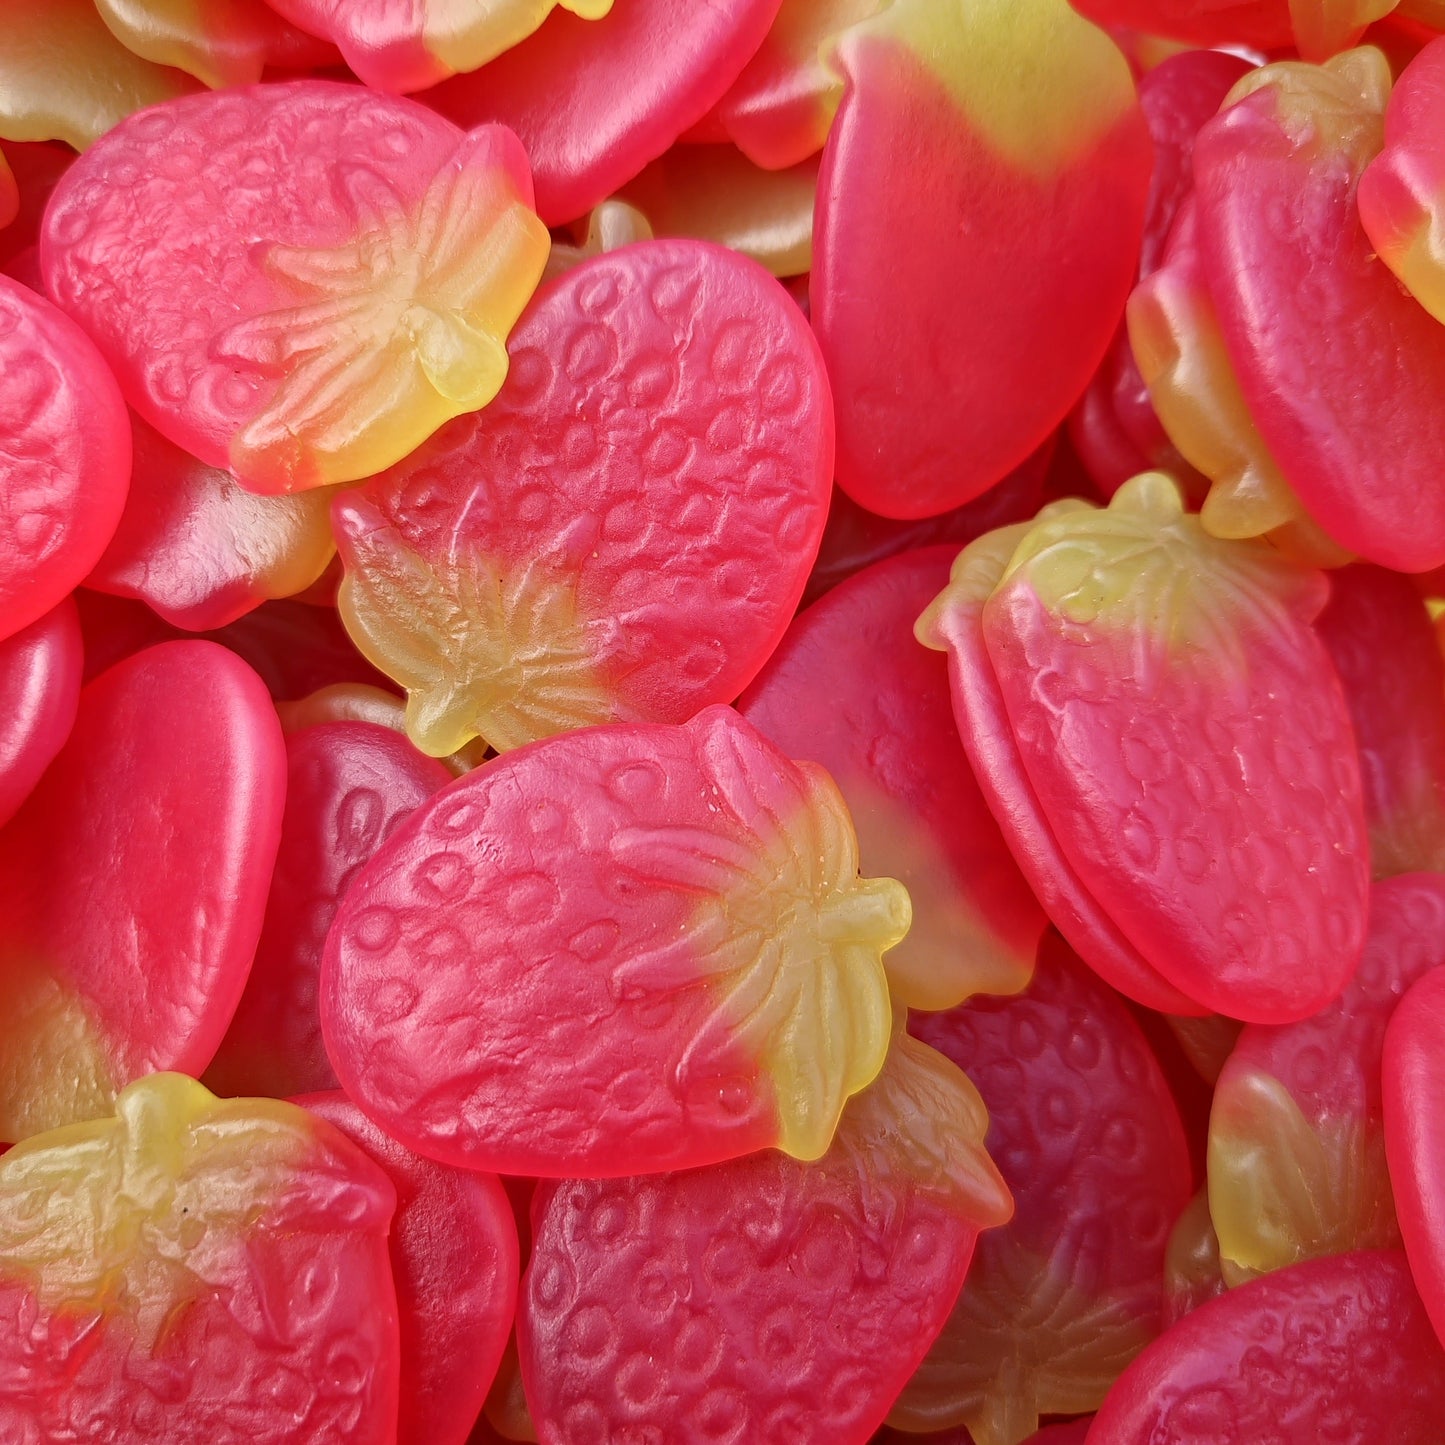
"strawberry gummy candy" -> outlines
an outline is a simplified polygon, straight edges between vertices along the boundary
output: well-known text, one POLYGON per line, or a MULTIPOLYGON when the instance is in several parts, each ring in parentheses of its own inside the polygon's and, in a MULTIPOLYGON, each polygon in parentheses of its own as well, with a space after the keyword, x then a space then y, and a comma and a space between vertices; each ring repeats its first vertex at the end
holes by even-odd
POLYGON ((881 955, 907 933, 908 894, 892 879, 860 879, 853 826, 834 784, 817 766, 791 763, 732 710, 716 706, 685 726, 617 725, 580 730, 509 754, 457 781, 419 809, 364 868, 344 898, 327 942, 321 997, 326 1046, 344 1090, 410 1148, 461 1165, 512 1174, 613 1176, 712 1163, 774 1145, 804 1160, 824 1154, 846 1099, 874 1079, 886 1053, 891 1012, 881 955))
POLYGON ((7 823, 37 783, 66 740, 75 719, 83 665, 81 632, 75 606, 68 598, 49 613, 0 642, 0 825, 7 823))

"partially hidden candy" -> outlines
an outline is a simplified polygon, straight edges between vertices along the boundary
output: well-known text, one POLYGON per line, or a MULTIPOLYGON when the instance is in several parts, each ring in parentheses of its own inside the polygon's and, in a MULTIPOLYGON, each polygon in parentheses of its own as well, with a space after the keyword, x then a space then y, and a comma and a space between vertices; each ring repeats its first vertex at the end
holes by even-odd
POLYGON ((77 709, 83 663, 82 636, 74 603, 67 598, 50 612, 0 643, 0 826, 9 820, 28 796, 68 737, 77 709))
POLYGON ((382 1170, 330 1125, 287 1103, 253 1100, 219 1101, 187 1077, 162 1072, 132 1084, 116 1099, 114 1116, 60 1128, 10 1150, 0 1164, 0 1428, 18 1440, 147 1439, 192 1445, 247 1436, 279 1445, 344 1439, 357 1445, 395 1445, 398 1398, 397 1312, 386 1239, 397 1196, 382 1170))
POLYGON ((330 934, 322 976, 322 1017, 327 1049, 343 1088, 376 1120, 417 1151, 470 1167, 537 1176, 622 1175, 711 1163, 774 1145, 804 1160, 824 1154, 846 1100, 876 1077, 887 1049, 891 1013, 881 955, 908 931, 907 892, 893 879, 860 879, 854 830, 836 786, 817 766, 790 762, 729 708, 709 708, 684 727, 621 725, 580 730, 505 756, 469 775, 420 808, 363 870, 344 898, 330 934))

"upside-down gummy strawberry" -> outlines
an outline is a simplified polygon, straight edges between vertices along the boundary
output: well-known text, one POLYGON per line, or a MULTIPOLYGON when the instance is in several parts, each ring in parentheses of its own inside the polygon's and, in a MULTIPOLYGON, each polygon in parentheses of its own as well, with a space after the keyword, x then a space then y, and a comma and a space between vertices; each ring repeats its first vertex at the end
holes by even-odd
POLYGON ((512 1327, 517 1301, 519 1268, 517 1232, 507 1194, 494 1176, 458 1169, 416 1156, 383 1132, 341 1093, 318 1093, 292 1101, 339 1130, 385 1171, 396 1190, 397 1202, 389 1243, 398 1312, 400 1406, 397 1445, 463 1445, 478 1415, 512 1327))
POLYGON ((131 437, 127 414, 116 383, 96 349, 76 325, 42 297, 8 277, 0 276, 0 369, 5 382, 0 401, 0 640, 23 628, 53 609, 85 576, 107 545, 124 508, 131 467, 131 437))
POLYGON ((765 662, 796 608, 823 528, 833 457, 829 385, 805 319, 774 280, 748 260, 704 242, 673 240, 642 243, 579 265, 543 290, 514 333, 512 376, 490 408, 452 424, 401 465, 336 499, 332 517, 346 572, 338 600, 349 630, 367 656, 409 690, 408 728, 418 747, 443 756, 478 735, 500 751, 592 722, 684 722, 706 704, 730 702, 765 662))
POLYGON ((1318 629, 1343 684, 1360 752, 1372 869, 1377 878, 1418 870, 1445 871, 1445 714, 1439 702, 1445 691, 1445 665, 1427 609, 1409 578, 1362 563, 1332 572, 1330 601, 1319 617, 1318 629))
POLYGON ((532 35, 478 71, 452 78, 419 97, 468 130, 487 122, 504 124, 520 137, 532 165, 538 213, 550 227, 576 220, 632 179, 713 107, 759 47, 778 12, 780 0, 710 0, 704 5, 679 5, 676 0, 626 0, 596 20, 558 9, 532 35))
POLYGON ((338 903, 360 868, 416 807, 451 781, 452 775, 442 764, 417 752, 403 735, 368 722, 335 722, 306 728, 287 737, 287 787, 279 848, 261 933, 244 992, 226 1034, 205 1073, 205 1083, 218 1094, 280 1097, 334 1088, 336 1081, 323 1046, 317 990, 322 952, 338 903))
POLYGON ((491 401, 507 372, 506 336, 540 278, 549 242, 533 212, 526 158, 514 135, 495 126, 465 134, 423 106, 332 82, 305 80, 199 95, 152 108, 111 130, 68 171, 52 196, 40 247, 47 290, 87 329, 112 364, 131 405, 171 441, 258 492, 281 493, 368 476, 406 456, 442 423, 491 401))
POLYGON ((348 65, 367 84, 382 90, 407 92, 424 89, 452 75, 475 70, 530 36, 558 5, 582 20, 595 20, 609 13, 613 0, 492 0, 481 5, 472 0, 421 0, 399 5, 390 0, 266 0, 267 4, 305 30, 334 42, 348 65))
POLYGON ((11 1149, 0 1161, 0 1428, 16 1441, 150 1440, 172 1445, 206 1445, 243 1438, 292 1445, 344 1439, 357 1445, 395 1445, 398 1396, 398 1324, 386 1239, 396 1194, 382 1170, 332 1126, 288 1103, 254 1100, 219 1101, 191 1079, 163 1072, 132 1083, 115 1102, 114 1116, 57 1129, 11 1149))
POLYGON ((543 1183, 534 1205, 535 1237, 519 1310, 518 1341, 523 1377, 541 1445, 593 1445, 635 1438, 783 1445, 806 1438, 864 1445, 939 1326, 963 1283, 979 1231, 1008 1219, 1009 1196, 982 1145, 987 1114, 967 1078, 935 1051, 900 1033, 876 1082, 850 1102, 830 1150, 816 1163, 801 1164, 774 1150, 709 1168, 631 1179, 543 1183))
POLYGON ((792 763, 729 708, 710 707, 684 727, 625 724, 579 730, 509 754, 461 779, 421 807, 363 869, 341 902, 322 966, 322 1017, 327 1049, 343 1087, 372 1117, 417 1151, 470 1167, 537 1176, 622 1175, 711 1163, 774 1145, 804 1160, 824 1153, 846 1100, 876 1077, 888 1045, 890 1009, 881 955, 908 931, 908 893, 893 879, 860 879, 853 826, 834 782, 816 765, 792 763))
POLYGON ((1105 510, 1066 501, 1046 508, 1035 523, 993 533, 960 554, 950 584, 919 621, 919 638, 950 653, 955 705, 964 745, 1021 867, 1060 930, 1107 980, 1144 1005, 1172 1013, 1218 1012, 1254 1022, 1285 1022, 1314 1014, 1339 995, 1354 972, 1365 934, 1369 869, 1358 757, 1341 685, 1311 624, 1327 598, 1325 575, 1284 559, 1265 543, 1210 538, 1167 476, 1146 473, 1123 486, 1105 510))
POLYGON ((67 598, 44 616, 0 642, 0 826, 9 820, 28 796, 66 740, 76 715, 83 663, 83 644, 75 604, 67 598))
POLYGON ((1365 1251, 1304 1262, 1260 1278, 1202 1305, 1170 1328, 1132 1363, 1100 1409, 1087 1439, 1091 1445, 1198 1445, 1202 1440, 1312 1442, 1329 1440, 1421 1442, 1435 1439, 1445 1402, 1445 1354, 1433 1333, 1402 1253, 1365 1251))
POLYGON ((1080 1413, 1097 1407, 1121 1370, 1161 1329, 1163 1270, 1168 1234, 1191 1193, 1190 1166, 1180 1119, 1166 1080, 1126 1006, 1051 934, 1043 943, 1033 981, 1016 999, 979 999, 944 1013, 910 1015, 909 1031, 969 1070, 989 1112, 987 1145, 1015 1199, 1015 1215, 1004 1228, 983 1235, 959 1303, 891 1412, 892 1423, 919 1431, 966 1423, 977 1445, 1017 1445, 1038 1428, 1040 1415, 1080 1413))
POLYGON ((910 519, 948 510, 978 495, 1018 465, 1064 419, 1108 348, 1135 273, 1150 172, 1150 141, 1127 65, 1110 38, 1071 12, 1066 0, 900 0, 843 34, 830 54, 848 84, 822 158, 810 290, 813 317, 834 389, 838 421, 838 484, 860 504, 882 515, 910 519), (1027 66, 1031 84, 1017 85, 1018 67, 1027 66))
POLYGON ((336 553, 329 522, 330 499, 324 491, 314 490, 287 496, 259 496, 243 488, 231 474, 196 460, 132 413, 133 459, 127 503, 108 546, 85 580, 88 587, 145 601, 162 617, 182 629, 202 631, 225 626, 269 598, 289 597, 304 590, 318 579, 336 553))
POLYGON ((1314 1017, 1281 1026, 1246 1026, 1216 1085, 1210 1128, 1208 1194, 1225 1276, 1230 1283, 1317 1255, 1397 1246, 1400 1242, 1387 1166, 1381 1096, 1381 1057, 1387 1023, 1398 1001, 1415 980, 1445 963, 1445 876, 1420 873, 1379 881, 1373 887, 1369 933, 1358 971, 1339 999, 1314 1017))
POLYGON ((143 1074, 170 1068, 198 1074, 211 1059, 241 995, 259 934, 281 823, 286 761, 274 710, 258 677, 234 655, 212 643, 188 641, 158 645, 118 664, 81 690, 76 725, 44 777, 0 835, 0 1140, 12 1140, 107 1112, 121 1085, 143 1074))
POLYGON ((907 1006, 931 1009, 952 1007, 974 993, 1015 993, 1027 984, 1044 919, 973 779, 951 716, 946 664, 916 642, 912 622, 947 579, 954 548, 935 547, 902 555, 861 572, 797 617, 760 675, 738 701, 740 712, 789 757, 813 761, 828 770, 845 798, 858 835, 862 871, 897 878, 908 888, 914 915, 908 936, 888 954, 888 973, 895 995, 907 1006))

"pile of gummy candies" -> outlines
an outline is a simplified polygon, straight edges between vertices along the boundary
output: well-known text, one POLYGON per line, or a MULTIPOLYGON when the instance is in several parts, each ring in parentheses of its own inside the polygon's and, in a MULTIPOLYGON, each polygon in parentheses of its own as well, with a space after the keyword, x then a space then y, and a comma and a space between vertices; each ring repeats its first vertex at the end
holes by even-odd
POLYGON ((0 1436, 14 1445, 901 1445, 1439 1445, 1445 1438, 1445 663, 1445 190, 1445 0, 707 0, 6 0, 0 26, 0 1136, 0 1436))

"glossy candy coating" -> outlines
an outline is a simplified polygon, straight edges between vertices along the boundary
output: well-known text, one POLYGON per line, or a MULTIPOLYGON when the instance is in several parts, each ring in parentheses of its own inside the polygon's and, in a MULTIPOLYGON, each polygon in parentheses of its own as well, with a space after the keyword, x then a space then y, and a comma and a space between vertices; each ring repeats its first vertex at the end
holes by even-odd
POLYGON ((17 1441, 148 1440, 183 1445, 247 1438, 285 1445, 345 1440, 356 1445, 393 1445, 398 1396, 397 1312, 386 1241, 397 1194, 381 1170, 333 1127, 289 1104, 258 1100, 218 1101, 193 1080, 162 1072, 130 1085, 115 1102, 115 1116, 59 1129, 11 1149, 0 1164, 0 1430, 17 1441))
POLYGON ((934 1051, 900 1034, 876 1083, 850 1102, 830 1151, 807 1167, 773 1150, 704 1170, 634 1179, 542 1184, 534 1206, 535 1240, 519 1309, 518 1342, 523 1376, 542 1445, 594 1445, 631 1438, 785 1444, 805 1438, 864 1445, 939 1326, 962 1284, 979 1230, 1008 1219, 1009 1197, 981 1143, 988 1119, 976 1092, 960 1072, 934 1051))
POLYGON ((1169 36, 1204 46, 1243 45, 1265 52, 1276 52, 1294 45, 1307 60, 1322 61, 1355 43, 1369 24, 1392 12, 1399 0, 1078 0, 1078 9, 1100 23, 1134 26, 1150 34, 1169 36))
POLYGON ((1440 1185, 1445 1157, 1445 1135, 1439 1103, 1445 1084, 1445 970, 1435 969, 1416 982, 1393 1012, 1386 1033, 1381 1071, 1385 1143, 1399 1226, 1412 1272, 1438 1337, 1445 1342, 1445 1205, 1440 1185))
POLYGON ((0 229, 8 227, 15 221, 20 211, 20 195, 14 175, 3 152, 0 150, 0 229))
POLYGON ((83 645, 75 604, 66 598, 49 613, 0 642, 0 826, 9 820, 28 796, 66 740, 75 718, 83 664, 83 645))
POLYGON ((885 7, 886 0, 784 0, 766 38, 711 115, 726 136, 756 165, 775 170, 791 167, 820 152, 843 93, 841 79, 823 60, 836 38, 854 24, 872 17, 885 7))
POLYGON ((807 274, 812 264, 812 232, 818 169, 817 158, 809 158, 788 169, 771 171, 761 169, 730 145, 675 146, 621 190, 620 198, 644 213, 655 236, 685 236, 712 241, 745 254, 780 278, 807 274))
POLYGON ((530 36, 558 4, 582 20, 595 20, 609 13, 611 0, 461 0, 310 0, 267 0, 268 5, 303 29, 334 42, 350 68, 368 85, 382 90, 406 92, 421 90, 455 74, 473 71, 530 36))
POLYGON ((793 614, 822 532, 832 463, 831 411, 826 376, 804 318, 775 282, 751 262, 706 243, 675 240, 636 245, 576 267, 541 293, 513 335, 513 374, 494 403, 475 417, 458 420, 403 464, 335 501, 333 521, 346 572, 338 603, 358 647, 409 691, 408 731, 423 751, 443 756, 478 734, 499 751, 585 724, 615 721, 683 722, 704 705, 731 701, 765 661, 793 614))
POLYGON ((1242 1033, 1216 1087, 1210 1127, 1209 1199, 1226 1279, 1231 1282, 1318 1255, 1400 1244, 1386 1162, 1381 1097, 1381 1054, 1390 1013, 1415 980, 1445 962, 1445 876, 1421 873, 1388 879, 1374 884, 1369 933, 1357 974, 1339 999, 1314 1017, 1280 1027, 1248 1026, 1242 1033))
POLYGON ((274 494, 369 476, 405 456, 444 422, 489 402, 507 373, 506 336, 540 277, 549 241, 532 210, 526 159, 513 135, 493 127, 465 135, 421 105, 330 82, 306 80, 187 97, 120 124, 68 171, 53 195, 40 245, 47 289, 89 332, 111 362, 132 406, 172 441, 209 465, 230 470, 250 489, 274 494))
POLYGON ((779 10, 780 0, 710 0, 706 5, 678 4, 676 0, 627 0, 596 21, 557 9, 530 38, 471 75, 460 75, 425 93, 424 100, 467 129, 488 121, 506 125, 520 137, 533 169, 538 213, 550 227, 578 219, 634 177, 713 107, 757 50, 779 10))
POLYGON ((1174 1013, 1217 1012, 1262 1023, 1308 1017, 1337 997, 1353 973, 1364 938, 1369 868, 1358 759, 1341 686, 1311 625, 1327 597, 1324 575, 1285 560, 1264 543, 1214 540, 1182 506, 1178 488, 1162 474, 1145 474, 1122 487, 1105 511, 1070 502, 1048 507, 1034 526, 995 533, 961 554, 950 585, 919 622, 920 639, 951 651, 954 704, 966 748, 1021 866, 1053 919, 1090 965, 1140 1003, 1174 1013), (1151 974, 1193 1005, 1160 1003, 1151 974))
POLYGON ((344 1089, 378 1122, 420 1152, 472 1167, 533 1176, 620 1175, 715 1162, 774 1145, 807 1160, 825 1152, 846 1099, 873 1080, 886 1054, 890 1012, 881 955, 908 931, 908 894, 894 879, 860 879, 852 822, 832 780, 814 765, 791 763, 730 708, 709 708, 684 727, 621 725, 579 730, 506 756, 462 779, 417 811, 361 873, 343 900, 328 941, 322 976, 322 1017, 328 1051, 344 1089))
POLYGON ((101 19, 90 0, 11 0, 4 12, 4 45, 0 49, 0 136, 9 141, 62 141, 81 151, 133 112, 200 89, 189 75, 142 59, 117 40, 101 19))
POLYGON ((74 158, 74 153, 64 145, 40 142, 30 143, 6 142, 0 146, 0 157, 18 192, 18 211, 0 232, 0 266, 7 267, 21 253, 37 245, 43 211, 55 184, 74 158))
POLYGON ((1165 1243, 1191 1192, 1190 1166, 1180 1119, 1165 1078, 1125 1005, 1051 933, 1040 951, 1037 970, 1027 991, 1013 999, 980 999, 944 1013, 910 1015, 909 1031, 966 1068, 989 1109, 988 1147, 1016 1201, 1009 1225, 982 1237, 959 1303, 889 1417, 913 1430, 967 1424, 977 1445, 1016 1445, 1039 1427, 1039 1415, 1076 1413, 1096 1408, 1121 1370, 1160 1330, 1165 1243))
POLYGON ((463 1445, 476 1419, 511 1329, 516 1305, 519 1273, 517 1232, 506 1193, 495 1177, 456 1169, 416 1156, 378 1129, 342 1093, 311 1094, 294 1101, 341 1132, 384 1169, 396 1189, 397 1207, 391 1230, 390 1251, 398 1305, 400 1353, 400 1416, 397 1445, 463 1445))
POLYGON ((653 232, 646 216, 625 201, 609 199, 596 206, 585 219, 564 230, 563 235, 572 239, 554 240, 544 274, 544 284, 588 260, 634 242, 653 239, 653 232))
POLYGON ((1044 919, 973 779, 953 722, 945 661, 918 644, 911 633, 915 618, 947 580, 953 548, 937 547, 905 554, 859 573, 797 618, 762 672, 738 702, 739 711, 788 756, 820 764, 835 779, 854 819, 863 873, 897 877, 908 889, 914 912, 909 935, 887 955, 886 966, 894 996, 909 1007, 950 1008, 974 993, 1015 993, 1027 984, 1044 919))
POLYGON ((279 835, 285 782, 285 757, 272 706, 257 676, 236 657, 211 643, 185 642, 157 646, 121 663, 82 690, 74 728, 49 770, 0 837, 0 1139, 11 1140, 106 1112, 123 1083, 157 1069, 201 1072, 219 1043, 242 991, 258 938, 279 835))
POLYGON ((1360 752, 1372 868, 1376 878, 1422 869, 1445 872, 1445 713, 1439 702, 1445 691, 1445 666, 1429 616, 1410 580, 1369 565, 1355 565, 1331 573, 1331 597, 1318 622, 1320 634, 1343 683, 1360 752))
POLYGON ((53 609, 84 577, 109 541, 125 503, 131 464, 129 423, 118 387, 97 350, 73 322, 43 298, 8 277, 0 276, 0 373, 5 378, 0 400, 0 640, 20 630, 53 609))
POLYGON ((85 583, 92 588, 145 601, 164 619, 185 630, 202 631, 225 626, 269 598, 288 597, 306 589, 319 578, 336 552, 329 521, 330 497, 317 490, 289 496, 258 496, 242 487, 230 474, 194 459, 132 413, 133 462, 127 503, 113 537, 85 583))
POLYGON ((1199 1445, 1200 1440, 1280 1442, 1303 1445, 1326 1440, 1422 1442, 1435 1439, 1445 1402, 1445 1355, 1433 1334, 1402 1254, 1384 1251, 1355 1253, 1302 1263, 1250 1283, 1196 1309, 1142 1353, 1110 1392, 1087 1437, 1089 1445, 1199 1445))
POLYGON ((131 52, 159 65, 176 67, 215 89, 259 82, 266 65, 302 69, 340 59, 329 47, 296 29, 280 17, 281 4, 273 6, 262 0, 95 0, 96 8, 108 28, 131 52))
POLYGON ((948 510, 980 494, 1025 458, 1065 418, 1108 348, 1134 275, 1150 175, 1150 141, 1127 65, 1111 41, 1058 0, 900 0, 843 34, 828 60, 848 82, 820 169, 811 288, 812 314, 833 383, 838 415, 838 484, 860 504, 884 516, 916 518, 948 510), (1030 85, 1015 83, 1026 66, 1030 85))
POLYGON ((418 753, 403 736, 367 722, 337 722, 306 728, 288 737, 286 803, 276 864, 260 938, 245 990, 229 1028, 206 1073, 206 1085, 219 1094, 279 1097, 334 1088, 337 1083, 324 1049, 318 1003, 318 980, 325 939, 339 903, 357 872, 414 809, 452 780, 452 774, 441 764, 418 753))
POLYGON ((1382 54, 1364 47, 1321 66, 1274 64, 1245 78, 1231 103, 1201 133, 1194 153, 1200 248, 1225 342, 1247 405, 1281 472, 1315 521, 1341 547, 1396 570, 1421 571, 1445 563, 1445 495, 1438 486, 1438 459, 1445 447, 1445 415, 1436 403, 1445 379, 1445 329, 1398 285, 1361 226, 1355 198, 1360 175, 1382 143, 1382 114, 1391 79, 1382 54), (1392 418, 1384 432, 1377 425, 1382 413, 1392 418))
POLYGON ((1222 1271, 1218 1241, 1210 1213, 1207 1188, 1200 1188, 1180 1215, 1170 1234, 1165 1259, 1164 1284, 1164 1324, 1166 1328, 1211 1299, 1219 1297, 1227 1288, 1222 1271))

